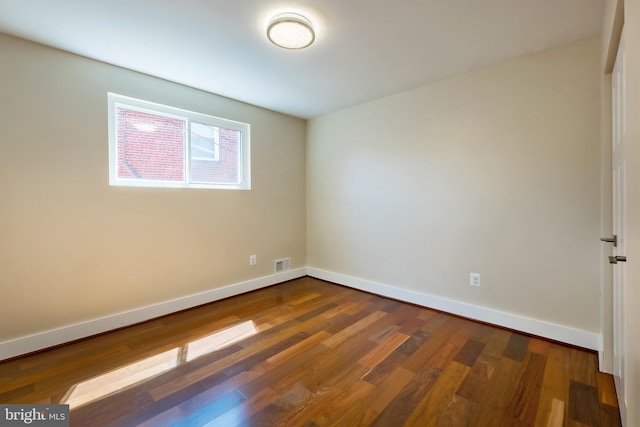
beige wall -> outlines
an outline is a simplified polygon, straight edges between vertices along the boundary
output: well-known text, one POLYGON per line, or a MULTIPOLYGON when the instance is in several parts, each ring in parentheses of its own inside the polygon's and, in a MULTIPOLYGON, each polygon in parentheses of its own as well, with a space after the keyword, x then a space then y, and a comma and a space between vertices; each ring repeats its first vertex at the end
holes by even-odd
POLYGON ((274 259, 291 255, 294 269, 306 264, 305 157, 305 125, 304 121, 10 37, 0 35, 0 92, 2 99, 0 106, 0 281, 2 300, 1 342, 10 339, 180 297, 271 274, 274 259), (108 178, 107 91, 244 122, 252 125, 252 190, 246 191, 109 187, 108 178), (259 263, 253 268, 248 265, 249 254, 257 254, 259 263))
POLYGON ((599 40, 590 40, 553 50, 531 55, 311 120, 308 125, 307 158, 308 266, 585 330, 600 334, 600 123, 599 40), (469 287, 469 272, 481 273, 482 287, 469 287))

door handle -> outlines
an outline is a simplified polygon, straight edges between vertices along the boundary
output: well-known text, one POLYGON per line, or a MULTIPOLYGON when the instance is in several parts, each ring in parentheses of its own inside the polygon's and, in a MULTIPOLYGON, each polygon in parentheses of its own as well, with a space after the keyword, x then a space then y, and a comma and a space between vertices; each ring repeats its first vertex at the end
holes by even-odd
POLYGON ((609 256, 609 260, 610 264, 616 264, 619 262, 626 262, 626 256, 609 256))
POLYGON ((611 238, 600 238, 600 241, 612 243, 614 247, 617 247, 617 235, 615 235, 611 238))

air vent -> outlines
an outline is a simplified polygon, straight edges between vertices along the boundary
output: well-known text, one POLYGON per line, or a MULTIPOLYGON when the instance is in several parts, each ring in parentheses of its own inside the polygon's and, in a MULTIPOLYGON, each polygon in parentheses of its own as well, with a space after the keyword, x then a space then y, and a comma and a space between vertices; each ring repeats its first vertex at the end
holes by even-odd
POLYGON ((291 259, 292 258, 288 257, 286 258, 278 259, 274 261, 274 271, 275 273, 279 273, 285 271, 290 270, 291 266, 291 259))

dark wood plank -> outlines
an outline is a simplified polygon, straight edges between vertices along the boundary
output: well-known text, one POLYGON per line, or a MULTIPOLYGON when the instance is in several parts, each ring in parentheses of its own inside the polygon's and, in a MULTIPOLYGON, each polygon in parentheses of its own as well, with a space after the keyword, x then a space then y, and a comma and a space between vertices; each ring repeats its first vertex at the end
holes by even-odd
POLYGON ((595 387, 572 380, 570 384, 568 412, 569 419, 573 420, 586 425, 595 426, 600 425, 601 419, 597 388, 595 387))
POLYGON ((418 372, 413 378, 374 420, 371 424, 373 426, 385 427, 389 426, 402 425, 407 418, 411 415, 420 402, 436 382, 443 371, 435 368, 427 366, 418 372))
POLYGON ((512 333, 509 331, 497 328, 494 328, 493 332, 487 337, 486 341, 486 345, 482 353, 496 358, 501 358, 506 347, 511 337, 512 333))
POLYGON ((359 364, 367 368, 369 371, 373 369, 390 355, 398 347, 410 337, 399 332, 396 332, 383 341, 373 341, 379 344, 370 352, 366 354, 360 359, 358 361, 359 364))
POLYGON ((593 387, 597 387, 596 371, 597 373, 597 358, 595 353, 590 352, 586 352, 576 348, 570 348, 570 363, 569 374, 571 379, 593 387))
POLYGON ((516 361, 522 361, 526 355, 530 339, 530 337, 516 333, 513 333, 510 338, 504 351, 503 356, 512 359, 516 361))
MULTIPOLYGON (((411 355, 407 359, 403 364, 404 367, 415 372, 421 370, 425 363, 436 354, 443 351, 443 347, 457 330, 462 320, 454 317, 449 317, 445 322, 438 326, 420 348, 411 355)), ((453 349, 452 345, 448 348, 453 349)), ((430 324, 428 322, 426 326, 430 324)))
POLYGON ((434 385, 424 398, 418 404, 415 409, 407 418, 403 425, 409 427, 428 427, 435 426, 441 415, 449 405, 457 389, 471 368, 467 366, 454 361, 447 366, 434 385))
MULTIPOLYGON (((253 375, 241 382, 235 381, 234 384, 245 396, 254 396, 262 392, 262 390, 269 388, 273 389, 279 394, 285 393, 289 390, 298 386, 306 375, 307 369, 312 369, 319 360, 323 360, 332 351, 325 346, 318 343, 318 344, 311 346, 302 353, 290 359, 284 361, 273 366, 273 369, 253 375)), ((272 364, 267 359, 268 365, 272 364)))
POLYGON ((622 423, 621 422, 620 414, 619 410, 617 406, 612 406, 604 404, 601 404, 600 408, 601 422, 602 427, 621 427, 622 423))
POLYGON ((393 352, 386 358, 376 365, 372 370, 367 373, 363 379, 374 385, 378 386, 394 371, 407 359, 407 355, 400 351, 399 352, 400 347, 393 352))
POLYGON ((454 395, 449 404, 439 417, 435 426, 437 427, 467 426, 469 422, 477 404, 457 395, 454 395))
POLYGON ((502 426, 505 419, 507 406, 510 400, 518 377, 518 373, 522 363, 506 357, 500 360, 498 365, 489 382, 482 392, 478 404, 477 409, 474 413, 470 423, 471 425, 487 427, 494 426, 502 426))
POLYGON ((0 402, 12 402, 17 401, 24 397, 24 396, 28 396, 34 392, 34 384, 28 384, 23 386, 15 388, 9 389, 1 393, 0 394, 0 402))
POLYGON ((299 343, 310 336, 304 332, 301 332, 282 340, 267 348, 261 351, 253 353, 250 356, 238 361, 223 369, 223 371, 229 378, 243 371, 249 370, 253 366, 278 354, 299 343))
POLYGON ((465 379, 459 388, 457 392, 458 395, 476 403, 480 402, 487 386, 493 375, 498 364, 499 360, 491 356, 481 354, 476 361, 465 379))
POLYGON ((426 332, 422 330, 418 330, 411 335, 409 339, 397 349, 408 356, 414 353, 417 349, 423 345, 425 341, 431 336, 426 332))
MULTIPOLYGON (((210 421, 208 425, 213 426, 251 426, 248 421, 251 416, 275 400, 277 397, 274 391, 268 388, 267 388, 236 406, 210 421)), ((162 425, 172 425, 169 423, 156 423, 150 427, 156 427, 162 425)))
POLYGON ((373 421, 389 404, 407 385, 411 381, 412 381, 417 374, 398 366, 391 374, 385 377, 384 381, 377 385, 373 392, 352 409, 343 420, 344 425, 358 425, 363 423, 367 425, 373 421))
POLYGON ((375 390, 375 386, 365 381, 358 381, 348 385, 331 401, 327 404, 313 417, 312 422, 318 426, 332 425, 344 419, 345 414, 348 414, 351 409, 375 390))
POLYGON ((181 427, 202 426, 214 420, 246 400, 244 396, 237 392, 232 392, 204 405, 190 408, 192 411, 185 411, 185 417, 178 422, 174 423, 172 427, 181 427))
POLYGON ((454 360, 465 365, 469 366, 473 366, 478 357, 484 348, 486 344, 470 339, 464 345, 456 355, 454 360))
POLYGON ((338 306, 336 303, 331 303, 323 306, 312 311, 310 311, 299 316, 294 319, 299 322, 303 322, 307 320, 312 319, 317 316, 326 312, 338 306))

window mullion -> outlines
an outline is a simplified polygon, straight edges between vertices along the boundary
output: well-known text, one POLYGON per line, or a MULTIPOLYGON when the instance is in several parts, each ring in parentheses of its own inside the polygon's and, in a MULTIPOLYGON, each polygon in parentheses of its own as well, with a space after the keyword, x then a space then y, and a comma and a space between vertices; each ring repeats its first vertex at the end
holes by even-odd
POLYGON ((185 128, 185 147, 184 151, 185 155, 185 183, 190 183, 191 181, 191 123, 190 119, 186 117, 185 123, 186 127, 185 128))

